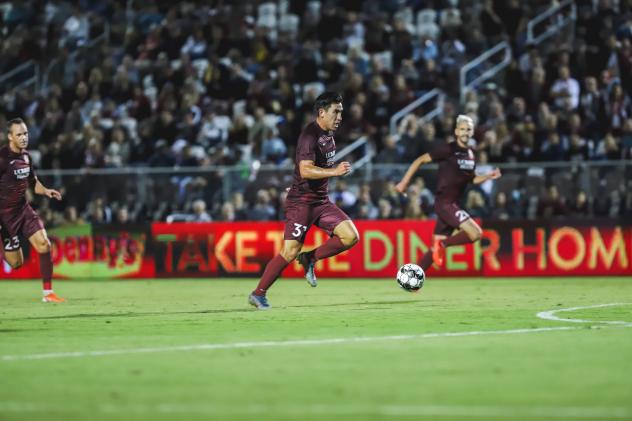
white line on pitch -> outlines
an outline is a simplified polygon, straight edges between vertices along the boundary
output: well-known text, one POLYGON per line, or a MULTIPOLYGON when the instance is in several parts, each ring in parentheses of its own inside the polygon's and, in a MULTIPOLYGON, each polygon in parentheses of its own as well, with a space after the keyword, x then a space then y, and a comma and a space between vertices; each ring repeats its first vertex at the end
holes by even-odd
MULTIPOLYGON (((431 333, 412 335, 400 335, 369 337, 352 337, 279 341, 246 342, 190 345, 160 347, 85 351, 15 355, 5 355, 0 358, 1 361, 11 361, 91 357, 119 355, 168 352, 251 348, 255 348, 320 345, 348 344, 366 342, 412 340, 447 337, 458 337, 488 335, 519 334, 558 331, 578 330, 578 327, 543 327, 543 328, 479 331, 431 333)), ((536 313, 537 317, 548 320, 581 323, 615 324, 624 327, 632 327, 632 322, 616 321, 606 321, 602 322, 577 319, 566 319, 557 317, 553 314, 560 312, 614 306, 630 305, 632 303, 611 303, 589 306, 560 309, 536 313)), ((598 328, 601 326, 597 325, 589 328, 598 328)))
POLYGON ((536 316, 542 319, 554 321, 558 321, 576 323, 596 323, 616 325, 623 325, 625 326, 632 325, 632 322, 620 321, 604 321, 588 320, 568 318, 562 318, 555 315, 556 313, 577 311, 580 310, 590 309, 607 307, 632 305, 632 303, 611 303, 607 304, 603 304, 568 308, 539 312, 536 316))
MULTIPOLYGON (((338 404, 285 404, 281 405, 247 404, 232 405, 220 404, 185 404, 164 403, 155 405, 134 404, 130 405, 119 405, 101 404, 89 410, 111 414, 167 414, 238 415, 315 415, 377 415, 398 417, 425 416, 477 417, 489 418, 494 417, 508 418, 512 417, 523 418, 570 418, 629 419, 632 415, 632 409, 621 407, 579 407, 541 406, 537 407, 507 406, 426 405, 421 404, 407 405, 386 404, 382 405, 338 404)), ((36 403, 0 402, 0 413, 31 413, 57 411, 68 413, 81 413, 87 409, 69 404, 60 408, 36 403)))
POLYGON ((581 329, 577 327, 545 327, 541 328, 501 330, 430 333, 411 335, 403 335, 360 337, 351 337, 316 339, 277 341, 222 343, 142 348, 82 351, 34 354, 10 355, 1 356, 1 361, 34 360, 107 356, 118 355, 188 351, 251 348, 283 347, 294 346, 312 346, 384 341, 398 341, 450 337, 459 337, 489 335, 520 334, 574 330, 581 329))

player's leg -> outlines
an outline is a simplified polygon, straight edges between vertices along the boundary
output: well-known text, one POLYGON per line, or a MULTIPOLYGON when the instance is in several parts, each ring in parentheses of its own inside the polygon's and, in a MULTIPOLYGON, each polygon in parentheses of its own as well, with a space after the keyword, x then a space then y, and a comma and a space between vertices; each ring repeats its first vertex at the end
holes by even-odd
POLYGON ((330 234, 330 238, 322 245, 311 251, 299 254, 298 259, 299 263, 304 267, 307 281, 311 286, 315 287, 317 283, 314 269, 316 261, 324 259, 338 254, 354 246, 359 240, 359 234, 357 229, 353 223, 345 213, 332 203, 322 205, 316 225, 330 234))
POLYGON ((43 283, 43 302, 64 302, 65 300, 54 293, 52 285, 53 265, 51 254, 51 243, 47 236, 46 230, 42 228, 29 236, 28 239, 32 247, 39 254, 40 271, 43 283))
POLYGON ((50 242, 42 221, 35 211, 28 205, 21 214, 21 230, 35 251, 39 255, 40 273, 42 276, 43 290, 44 298, 41 300, 48 303, 62 303, 66 300, 57 296, 53 291, 53 260, 50 253, 50 242))
POLYGON ((468 219, 461 223, 459 227, 459 231, 450 237, 442 241, 442 245, 446 247, 471 243, 478 241, 482 236, 482 229, 473 219, 468 219))
POLYGON ((4 256, 4 259, 11 268, 15 270, 20 268, 23 264, 23 254, 21 248, 17 248, 17 250, 12 250, 10 251, 5 249, 3 252, 4 256))
POLYGON ((470 243, 476 241, 482 237, 482 230, 478 224, 473 220, 467 212, 461 209, 454 203, 435 204, 435 210, 437 214, 447 227, 459 228, 455 234, 443 232, 448 238, 442 239, 435 239, 433 246, 433 260, 437 265, 442 265, 445 258, 445 247, 470 243))
POLYGON ((249 295, 249 303, 254 306, 260 309, 266 309, 270 308, 266 295, 267 291, 278 278, 286 267, 296 258, 303 244, 296 240, 284 240, 283 247, 279 254, 269 261, 259 282, 255 290, 249 295))
POLYGON ((447 238, 453 229, 447 222, 442 219, 438 212, 438 215, 433 234, 433 245, 422 257, 418 265, 426 272, 434 262, 439 266, 443 265, 443 261, 444 259, 440 245, 441 241, 447 238))
POLYGON ((321 260, 338 254, 354 246, 359 240, 359 234, 357 229, 351 220, 347 219, 336 225, 333 231, 333 235, 323 244, 313 251, 315 261, 321 260))

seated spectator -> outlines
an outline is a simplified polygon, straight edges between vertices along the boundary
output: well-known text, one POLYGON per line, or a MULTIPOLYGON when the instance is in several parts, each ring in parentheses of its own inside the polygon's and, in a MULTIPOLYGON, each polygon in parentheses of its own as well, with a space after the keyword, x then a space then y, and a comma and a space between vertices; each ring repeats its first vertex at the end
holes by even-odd
POLYGON ((554 184, 548 187, 548 188, 545 196, 539 200, 538 215, 539 217, 547 219, 549 218, 563 216, 567 214, 567 209, 564 200, 559 193, 557 188, 554 184))
POLYGON ((582 190, 578 192, 574 200, 569 206, 569 210, 568 215, 574 217, 588 217, 592 215, 592 214, 586 192, 582 190))

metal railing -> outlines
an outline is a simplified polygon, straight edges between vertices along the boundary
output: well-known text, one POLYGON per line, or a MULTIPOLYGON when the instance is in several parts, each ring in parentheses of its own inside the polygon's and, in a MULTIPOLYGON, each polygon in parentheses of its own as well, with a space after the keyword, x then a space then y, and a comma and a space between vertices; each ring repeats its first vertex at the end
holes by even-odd
POLYGON ((557 33, 566 26, 575 22, 576 18, 576 6, 574 0, 566 0, 552 7, 530 20, 527 25, 527 43, 538 45, 545 40, 557 33), (541 24, 546 25, 543 31, 536 35, 536 31, 541 24))
POLYGON ((493 77, 510 64, 512 56, 511 46, 506 41, 502 41, 496 45, 469 62, 460 69, 460 102, 464 102, 465 97, 469 89, 474 88, 482 82, 493 77), (472 79, 468 80, 470 73, 475 71, 481 72, 480 74, 472 79), (499 53, 503 53, 502 60, 494 64, 494 59, 499 53), (491 67, 486 66, 491 65, 491 67))
POLYGON ((17 90, 26 89, 32 86, 36 92, 39 88, 40 71, 39 66, 32 59, 26 62, 9 71, 0 76, 0 95, 12 90, 17 90))
POLYGON ((445 95, 440 89, 436 88, 429 91, 418 98, 394 114, 390 119, 389 126, 389 130, 391 134, 397 134, 397 125, 400 120, 413 111, 435 99, 437 102, 435 107, 420 118, 420 123, 422 124, 431 120, 438 116, 442 111, 445 95))
MULTIPOLYGON (((69 200, 79 207, 83 206, 96 196, 106 197, 108 202, 124 203, 155 208, 166 205, 177 209, 194 198, 203 197, 211 207, 218 207, 235 192, 255 192, 261 189, 276 188, 281 191, 292 184, 294 166, 281 167, 267 164, 257 168, 256 177, 250 177, 252 169, 237 165, 232 166, 163 168, 135 167, 100 169, 60 170, 39 170, 38 175, 44 184, 51 187, 64 187, 69 200)), ((497 192, 503 192, 509 197, 519 197, 522 202, 543 197, 548 186, 555 185, 568 202, 573 201, 579 191, 583 191, 590 201, 621 202, 624 195, 631 191, 632 161, 618 160, 614 161, 595 161, 491 164, 479 169, 484 173, 497 166, 504 172, 501 178, 480 186, 493 198, 497 192)), ((368 155, 362 158, 367 163, 356 162, 354 171, 344 178, 348 187, 353 190, 365 183, 380 187, 386 180, 399 180, 406 172, 409 163, 393 164, 371 164, 368 155)), ((417 175, 423 177, 427 188, 434 190, 437 182, 436 163, 422 166, 417 175)), ((330 184, 330 192, 335 188, 335 176, 330 184)))

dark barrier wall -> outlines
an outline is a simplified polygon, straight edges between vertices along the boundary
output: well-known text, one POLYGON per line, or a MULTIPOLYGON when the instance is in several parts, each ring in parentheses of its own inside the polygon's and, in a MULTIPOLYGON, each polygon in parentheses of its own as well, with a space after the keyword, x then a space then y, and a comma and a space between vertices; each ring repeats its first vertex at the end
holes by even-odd
MULTIPOLYGON (((243 223, 172 224, 158 223, 142 226, 86 225, 56 228, 49 231, 53 247, 56 278, 99 278, 258 277, 269 259, 279 252, 283 239, 283 224, 276 222, 248 222, 243 223)), ((565 221, 552 222, 540 221, 484 221, 484 241, 473 245, 448 248, 445 268, 429 268, 428 276, 530 276, 553 275, 631 275, 632 224, 621 221, 565 221)), ((320 277, 392 278, 401 264, 418 261, 431 243, 434 221, 356 221, 361 241, 352 249, 338 256, 318 262, 317 270, 320 277)), ((39 278, 38 261, 26 250, 26 265, 18 271, 11 271, 5 263, 0 270, 3 279, 39 278)), ((313 248, 326 240, 326 233, 314 228, 308 234, 304 248, 313 248)), ((283 274, 288 277, 299 277, 303 274, 297 263, 292 263, 283 274)))

